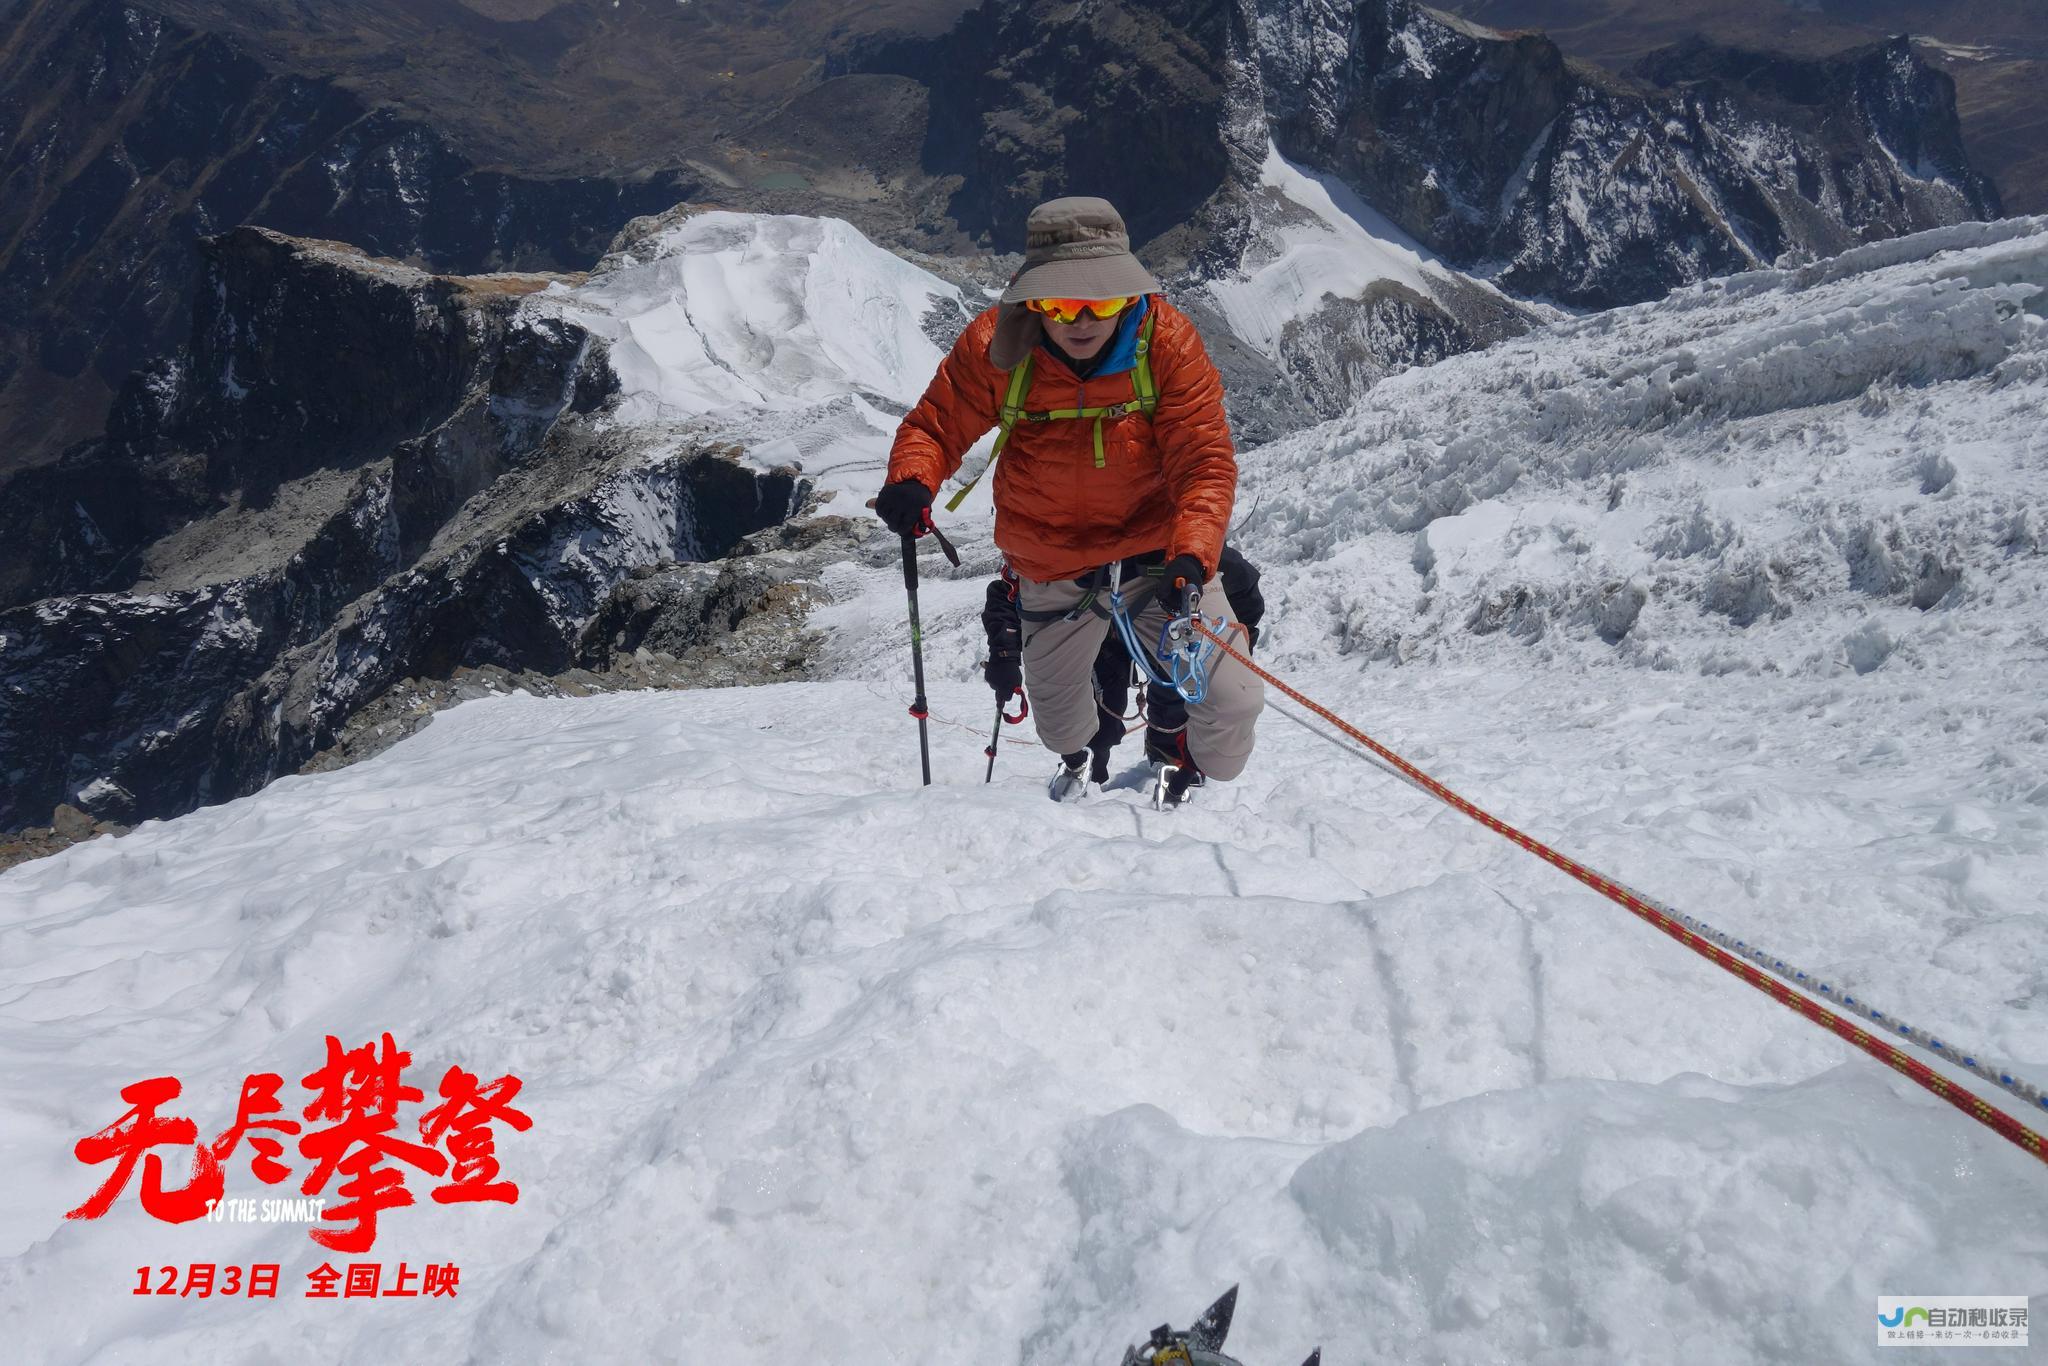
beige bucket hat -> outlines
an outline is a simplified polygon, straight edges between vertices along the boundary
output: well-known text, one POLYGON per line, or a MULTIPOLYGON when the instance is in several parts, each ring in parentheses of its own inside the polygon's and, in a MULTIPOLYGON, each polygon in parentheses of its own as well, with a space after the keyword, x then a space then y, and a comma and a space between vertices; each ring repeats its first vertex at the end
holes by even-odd
POLYGON ((1027 356, 1042 333, 1038 316, 1023 307, 1025 301, 1036 298, 1107 299, 1160 292, 1160 284, 1132 253, 1124 220, 1107 200, 1091 197, 1067 197, 1046 202, 1031 210, 1026 226, 1025 263, 1001 297, 999 319, 989 354, 996 368, 1008 370, 1027 356))

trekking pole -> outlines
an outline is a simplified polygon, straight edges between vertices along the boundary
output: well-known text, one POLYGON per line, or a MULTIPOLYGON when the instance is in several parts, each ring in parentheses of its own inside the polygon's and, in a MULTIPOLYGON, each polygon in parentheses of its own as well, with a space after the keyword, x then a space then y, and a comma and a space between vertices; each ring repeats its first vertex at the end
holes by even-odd
POLYGON ((931 782, 928 740, 928 711, 922 662, 921 637, 918 602, 918 581, 915 538, 909 534, 901 537, 905 583, 913 658, 915 693, 908 713, 917 719, 923 785, 929 786, 931 782))
POLYGON ((1018 724, 1029 716, 1029 705, 1027 696, 1019 689, 1016 694, 1020 704, 1020 711, 1013 716, 1006 712, 1007 698, 997 702, 997 715, 989 744, 985 751, 988 761, 985 783, 991 783, 998 749, 998 743, 1003 723, 1018 724))
POLYGON ((909 714, 917 719, 919 727, 919 742, 923 785, 930 786, 931 780, 928 735, 928 713, 922 657, 921 626, 919 616, 916 538, 928 532, 936 536, 943 551, 954 565, 960 564, 957 552, 931 521, 929 509, 925 509, 916 536, 906 534, 901 537, 905 581, 913 658, 915 691, 909 714))

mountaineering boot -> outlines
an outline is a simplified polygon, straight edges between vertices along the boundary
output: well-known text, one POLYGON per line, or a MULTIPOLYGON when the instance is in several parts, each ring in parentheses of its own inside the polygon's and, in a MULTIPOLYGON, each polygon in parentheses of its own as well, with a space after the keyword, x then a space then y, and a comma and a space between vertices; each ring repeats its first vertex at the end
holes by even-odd
POLYGON ((1179 765, 1160 765, 1156 770, 1154 789, 1154 807, 1159 810, 1177 809, 1189 801, 1194 790, 1205 785, 1205 776, 1190 762, 1179 765))
POLYGON ((1086 797, 1088 785, 1087 765, 1090 757, 1088 749, 1061 756, 1060 765, 1050 780, 1048 789, 1051 800, 1061 802, 1086 797))
POLYGON ((1146 756, 1155 764, 1153 797, 1155 809, 1162 810, 1176 808, 1186 803, 1192 790, 1205 784, 1204 776, 1189 754, 1184 729, 1172 732, 1147 730, 1146 756))
POLYGON ((1109 771, 1110 753, 1113 743, 1104 743, 1099 739, 1090 746, 1091 761, 1089 772, 1089 781, 1098 787, 1107 784, 1110 776, 1109 771))

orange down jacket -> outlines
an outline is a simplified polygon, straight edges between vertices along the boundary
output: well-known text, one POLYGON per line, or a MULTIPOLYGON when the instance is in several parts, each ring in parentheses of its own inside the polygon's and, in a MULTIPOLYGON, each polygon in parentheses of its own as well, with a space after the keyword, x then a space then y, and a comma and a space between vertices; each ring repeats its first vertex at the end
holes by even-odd
MULTIPOLYGON (((1075 578, 1098 566, 1150 551, 1194 555, 1212 575, 1218 565, 1236 491, 1237 468, 1220 379, 1191 320, 1156 294, 1148 298, 1156 318, 1149 352, 1158 401, 1150 419, 1136 412, 1103 421, 1105 466, 1095 467, 1091 420, 1017 421, 996 464, 994 476, 995 540, 1015 571, 1040 583, 1075 578)), ((999 310, 993 306, 971 323, 942 362, 922 398, 897 429, 887 480, 916 479, 935 491, 959 469, 965 450, 997 424, 1009 377, 987 357, 999 310)), ((1039 346, 1023 407, 1028 411, 1117 405, 1132 400, 1135 385, 1129 369, 1081 381, 1063 361, 1039 346)))

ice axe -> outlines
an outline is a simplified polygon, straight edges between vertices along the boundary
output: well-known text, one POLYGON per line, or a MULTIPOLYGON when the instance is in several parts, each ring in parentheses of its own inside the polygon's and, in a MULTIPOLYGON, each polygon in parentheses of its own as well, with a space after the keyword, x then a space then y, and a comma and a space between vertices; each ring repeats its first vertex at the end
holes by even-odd
MULTIPOLYGON (((1207 1309, 1191 1328, 1182 1333, 1165 1324, 1155 1328, 1144 1345, 1128 1347, 1120 1366, 1243 1366, 1236 1359, 1220 1352, 1233 1320, 1238 1288, 1234 1284, 1207 1309)), ((1321 1366, 1320 1351, 1317 1347, 1301 1366, 1321 1366)))

